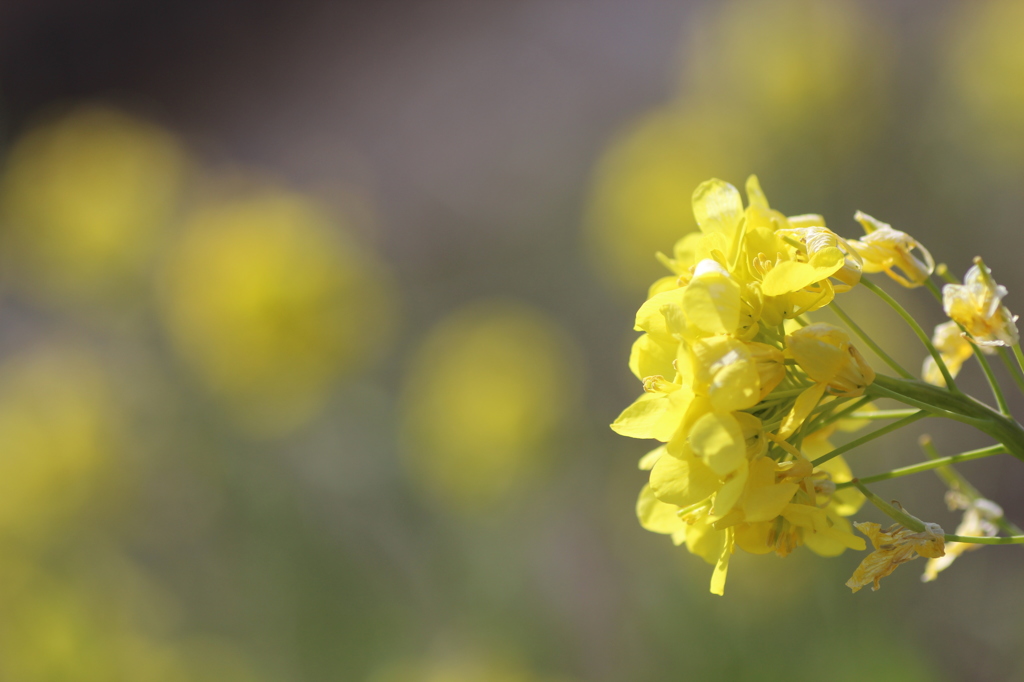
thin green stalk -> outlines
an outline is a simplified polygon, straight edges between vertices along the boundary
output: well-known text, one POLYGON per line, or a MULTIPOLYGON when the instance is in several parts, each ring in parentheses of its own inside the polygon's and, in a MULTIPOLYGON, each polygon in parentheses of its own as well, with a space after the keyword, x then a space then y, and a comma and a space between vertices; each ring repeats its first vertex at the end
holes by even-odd
MULTIPOLYGON (((935 469, 939 469, 956 463, 978 459, 1000 454, 1007 454, 1006 448, 1002 444, 962 453, 957 455, 942 457, 928 461, 895 469, 891 471, 866 477, 859 477, 860 482, 866 484, 914 474, 935 469)), ((840 489, 854 485, 848 481, 836 484, 836 489, 840 489)))
POLYGON ((860 412, 856 412, 846 417, 851 419, 874 420, 901 418, 908 416, 917 412, 919 410, 913 409, 908 410, 879 410, 860 412))
MULTIPOLYGON (((959 491, 973 501, 985 498, 960 472, 948 465, 936 469, 935 472, 946 484, 949 489, 959 491)), ((992 520, 1000 529, 1011 535, 1024 535, 1024 531, 1015 524, 1009 521, 1004 515, 992 520)), ((935 460, 941 459, 930 436, 922 435, 919 440, 919 444, 922 450, 930 459, 935 460)))
POLYGON ((848 417, 859 408, 871 402, 872 398, 869 396, 865 395, 852 404, 846 407, 839 412, 831 416, 825 425, 848 417))
POLYGON ((954 381, 940 354, 935 348, 930 339, 917 322, 900 304, 887 293, 868 279, 862 278, 860 283, 880 297, 896 311, 912 329, 932 356, 940 370, 950 391, 961 394, 954 381))
POLYGON ((910 416, 885 426, 850 442, 838 447, 830 452, 812 461, 813 466, 817 466, 835 457, 862 445, 928 416, 930 416, 924 409, 910 416))
POLYGON ((1009 406, 992 370, 990 363, 981 350, 976 344, 971 343, 976 358, 984 373, 999 407, 1000 412, 1004 415, 1009 416, 1010 414, 1009 406))
POLYGON ((1022 372, 1024 372, 1024 355, 1021 350, 1019 342, 1013 346, 1013 351, 1019 367, 1021 368, 1022 372))
POLYGON ((945 534, 944 538, 946 542, 955 542, 976 544, 1000 545, 1005 544, 1024 544, 1024 534, 1005 537, 965 536, 950 534, 945 534))
POLYGON ((925 527, 924 522, 910 514, 901 508, 896 508, 891 504, 884 501, 862 484, 858 479, 855 478, 850 482, 861 491, 869 501, 885 514, 907 528, 917 532, 925 532, 925 527))
POLYGON ((1020 391, 1024 394, 1024 373, 1018 365, 1014 363, 1005 347, 998 347, 998 353, 1003 361, 1017 386, 1020 391))
POLYGON ((869 348, 880 358, 902 377, 910 379, 915 377, 906 370, 892 358, 872 339, 864 332, 860 326, 856 324, 852 318, 846 314, 834 300, 830 305, 834 312, 865 344, 869 348))

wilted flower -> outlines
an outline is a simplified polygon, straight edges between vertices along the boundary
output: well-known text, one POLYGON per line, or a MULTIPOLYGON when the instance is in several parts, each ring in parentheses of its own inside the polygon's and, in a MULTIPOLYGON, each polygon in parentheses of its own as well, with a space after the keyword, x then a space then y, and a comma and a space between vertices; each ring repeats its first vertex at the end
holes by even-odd
POLYGON ((896 523, 884 532, 879 524, 871 522, 853 524, 872 541, 874 551, 863 560, 846 584, 854 593, 870 583, 873 591, 878 590, 880 579, 889 575, 900 565, 921 556, 932 558, 938 558, 944 556, 944 532, 938 524, 926 523, 923 531, 917 532, 896 523))
POLYGON ((992 277, 991 272, 979 256, 965 275, 963 284, 946 284, 943 289, 943 304, 946 314, 953 320, 963 326, 974 342, 981 346, 1013 346, 1019 342, 1019 334, 1015 323, 1017 318, 1000 302, 1008 293, 1005 287, 996 283, 992 277))
POLYGON ((931 276, 935 266, 933 258, 926 248, 908 234, 894 229, 888 224, 882 222, 858 210, 854 217, 864 227, 866 234, 861 239, 848 242, 863 260, 864 271, 868 273, 884 272, 894 280, 906 287, 919 287, 931 276), (923 261, 912 254, 915 249, 921 253, 923 261))

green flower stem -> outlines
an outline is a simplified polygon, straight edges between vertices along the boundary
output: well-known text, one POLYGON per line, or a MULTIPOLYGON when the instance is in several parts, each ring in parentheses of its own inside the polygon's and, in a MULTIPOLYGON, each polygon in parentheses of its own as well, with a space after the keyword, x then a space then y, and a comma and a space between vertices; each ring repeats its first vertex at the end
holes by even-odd
POLYGON ((964 536, 952 534, 945 534, 944 538, 946 542, 955 542, 975 544, 1002 545, 1000 544, 1024 544, 1024 534, 1006 537, 964 536))
MULTIPOLYGON (((975 501, 984 497, 963 475, 951 466, 946 465, 935 470, 936 474, 945 482, 948 488, 958 491, 967 496, 970 500, 975 501)), ((923 452, 931 459, 936 460, 941 459, 930 436, 923 434, 919 440, 919 444, 923 452)), ((1015 524, 1010 522, 1004 515, 992 520, 997 525, 1006 533, 1012 535, 1024 535, 1024 531, 1015 524)))
POLYGON ((859 412, 855 412, 847 417, 851 419, 874 420, 901 418, 908 416, 917 412, 916 408, 908 410, 879 410, 859 412))
POLYGON ((963 414, 946 410, 917 399, 898 393, 878 384, 878 376, 875 381, 866 391, 875 397, 893 399, 915 407, 921 410, 930 412, 932 415, 966 423, 977 428, 981 427, 979 421, 963 414))
MULTIPOLYGON (((934 469, 939 469, 955 463, 974 460, 999 454, 1006 454, 1007 450, 1003 445, 997 445, 966 452, 956 455, 934 459, 929 461, 895 469, 891 471, 866 477, 859 477, 860 482, 866 484, 918 473, 934 469)), ((848 481, 836 484, 836 490, 848 487, 854 484, 848 481)))
POLYGON ((1024 461, 1024 428, 1011 418, 1002 414, 966 395, 957 393, 919 381, 903 379, 879 375, 866 391, 870 394, 882 397, 889 397, 929 412, 936 416, 942 416, 971 425, 1006 446, 1009 453, 1024 461))
POLYGON ((833 458, 864 444, 910 424, 920 419, 930 416, 927 411, 921 410, 908 417, 892 423, 875 431, 836 448, 830 452, 812 461, 813 466, 817 466, 833 458))
POLYGON ((916 532, 925 532, 925 527, 924 522, 903 510, 897 508, 891 504, 884 501, 862 484, 858 479, 854 478, 850 483, 858 488, 865 496, 870 501, 880 510, 888 516, 905 527, 916 532))
POLYGON ((1000 411, 1004 415, 1009 416, 1010 412, 1008 404, 992 370, 991 366, 988 360, 980 349, 976 344, 971 343, 974 354, 982 369, 990 386, 1000 411))
POLYGON ((935 274, 937 275, 947 283, 959 284, 959 282, 949 271, 948 266, 944 263, 939 263, 935 269, 935 274))
POLYGON ((826 422, 820 426, 825 426, 841 419, 847 418, 858 409, 871 402, 871 396, 864 396, 842 410, 830 416, 826 422))
MULTIPOLYGON (((1001 412, 1005 415, 1010 415, 1008 404, 993 372, 990 364, 986 356, 977 345, 970 341, 970 337, 966 335, 966 331, 962 325, 958 324, 958 326, 970 343, 975 356, 984 373, 1001 412)), ((932 280, 926 280, 925 285, 937 300, 942 304, 942 295, 932 280)))
POLYGON ((904 319, 921 341, 932 356, 940 370, 950 391, 961 394, 955 383, 939 352, 935 348, 930 339, 917 322, 900 304, 887 293, 868 279, 862 278, 860 283, 880 297, 904 319))
POLYGON ((1006 348, 1001 347, 997 349, 1000 357, 1006 366, 1010 374, 1019 389, 1024 394, 1024 373, 1018 365, 1013 362, 1006 348))
POLYGON ((869 348, 898 374, 903 377, 910 379, 915 377, 900 365, 892 358, 854 322, 852 318, 845 313, 834 300, 829 306, 833 311, 865 344, 869 348))
POLYGON ((1013 351, 1019 367, 1024 372, 1024 355, 1021 350, 1019 342, 1013 346, 1013 351))

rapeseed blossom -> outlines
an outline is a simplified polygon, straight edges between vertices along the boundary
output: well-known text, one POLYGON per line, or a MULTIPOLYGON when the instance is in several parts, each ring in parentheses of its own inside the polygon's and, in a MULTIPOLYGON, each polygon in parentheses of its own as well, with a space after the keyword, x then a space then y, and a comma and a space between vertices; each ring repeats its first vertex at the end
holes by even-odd
POLYGON ((815 467, 800 448, 803 440, 828 443, 818 419, 838 401, 861 395, 876 375, 843 331, 825 323, 807 324, 801 316, 826 305, 859 282, 863 263, 854 246, 828 229, 821 215, 809 214, 789 218, 771 208, 754 175, 747 182, 747 207, 734 187, 717 179, 704 182, 694 192, 693 211, 700 231, 680 239, 671 257, 658 255, 673 274, 657 281, 637 313, 635 329, 643 333, 633 346, 629 364, 645 391, 611 426, 623 436, 654 439, 664 443, 641 459, 641 468, 651 471, 636 506, 643 527, 666 535, 715 566, 710 591, 723 594, 730 557, 737 548, 751 553, 787 555, 802 544, 826 557, 865 547, 844 517, 854 513, 861 503, 834 485, 852 478, 840 457, 815 467))
MULTIPOLYGON (((936 326, 932 339, 932 343, 939 352, 942 359, 952 377, 956 377, 963 365, 973 354, 973 349, 970 343, 965 339, 960 327, 956 322, 951 320, 936 326)), ((930 355, 925 359, 922 371, 922 378, 929 383, 938 386, 945 386, 945 380, 934 358, 930 355)), ((988 352, 992 352, 991 348, 984 347, 988 352)))
POLYGON ((963 284, 946 284, 943 289, 943 306, 946 313, 951 319, 962 326, 973 342, 982 347, 1013 346, 1019 342, 1019 335, 1016 325, 1017 316, 1011 314, 1001 301, 1008 293, 1005 287, 996 283, 989 269, 980 258, 976 258, 975 263, 966 273, 963 284))

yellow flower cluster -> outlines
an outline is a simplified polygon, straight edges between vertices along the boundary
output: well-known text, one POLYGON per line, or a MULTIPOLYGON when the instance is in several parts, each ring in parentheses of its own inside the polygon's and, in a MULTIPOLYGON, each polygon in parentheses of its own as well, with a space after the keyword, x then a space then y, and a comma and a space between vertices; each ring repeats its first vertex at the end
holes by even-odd
POLYGON ((861 396, 876 375, 843 331, 829 324, 805 322, 804 313, 819 309, 858 283, 863 272, 886 272, 905 286, 918 286, 931 274, 932 258, 910 237, 861 213, 857 217, 869 233, 859 241, 846 241, 827 228, 819 215, 787 217, 771 209, 754 175, 747 182, 748 207, 734 187, 718 179, 705 182, 694 192, 693 209, 700 230, 678 241, 672 257, 658 255, 673 274, 654 283, 636 318, 636 330, 644 333, 633 346, 629 364, 645 391, 611 426, 624 436, 655 439, 664 443, 640 460, 651 477, 640 493, 637 509, 641 524, 649 530, 668 535, 715 566, 710 591, 722 595, 730 557, 737 547, 755 554, 774 552, 783 557, 802 544, 824 556, 834 556, 848 548, 864 550, 865 540, 854 535, 846 517, 858 510, 864 498, 856 489, 835 490, 835 484, 852 478, 846 463, 838 456, 815 468, 807 456, 833 450, 827 439, 836 424, 827 416, 846 399, 861 396), (923 261, 910 254, 915 248, 923 253, 923 261))

